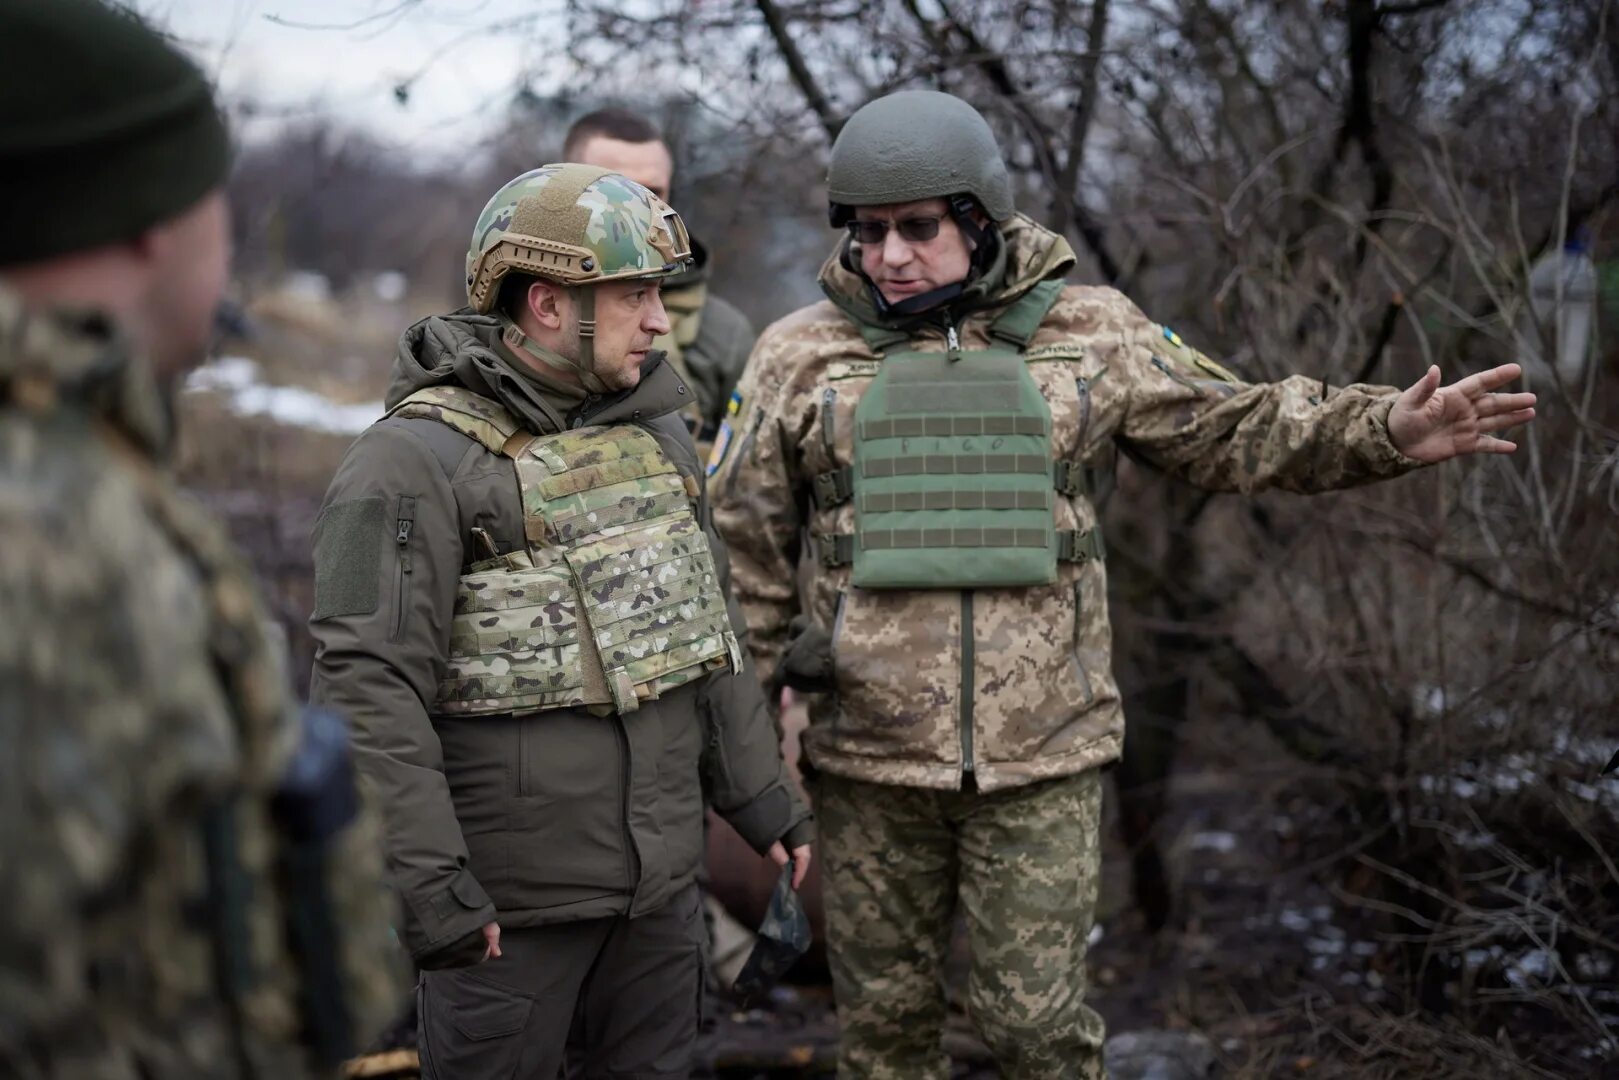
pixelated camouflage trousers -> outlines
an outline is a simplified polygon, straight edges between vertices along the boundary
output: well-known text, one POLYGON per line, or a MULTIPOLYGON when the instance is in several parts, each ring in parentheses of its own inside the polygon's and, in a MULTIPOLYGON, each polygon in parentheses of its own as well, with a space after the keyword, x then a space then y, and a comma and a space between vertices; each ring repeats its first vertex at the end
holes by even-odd
POLYGON ((821 774, 814 789, 823 862, 827 943, 840 1025, 838 1076, 844 1080, 944 1080, 951 1071, 941 1045, 947 1007, 942 971, 957 903, 965 915, 971 955, 967 1002, 972 1021, 1007 1079, 1102 1078, 1103 1021, 1085 1002, 1085 954, 1098 891, 1101 788, 1097 770, 1085 773, 988 794, 896 787, 821 774))

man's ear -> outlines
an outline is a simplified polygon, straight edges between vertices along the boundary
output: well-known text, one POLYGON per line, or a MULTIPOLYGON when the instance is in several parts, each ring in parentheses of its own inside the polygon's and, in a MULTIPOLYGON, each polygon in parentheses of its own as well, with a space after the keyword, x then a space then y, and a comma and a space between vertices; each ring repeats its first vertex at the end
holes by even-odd
POLYGON ((564 321, 564 311, 563 290, 560 286, 541 280, 535 280, 530 283, 526 295, 526 305, 531 318, 540 326, 549 330, 560 330, 564 321))

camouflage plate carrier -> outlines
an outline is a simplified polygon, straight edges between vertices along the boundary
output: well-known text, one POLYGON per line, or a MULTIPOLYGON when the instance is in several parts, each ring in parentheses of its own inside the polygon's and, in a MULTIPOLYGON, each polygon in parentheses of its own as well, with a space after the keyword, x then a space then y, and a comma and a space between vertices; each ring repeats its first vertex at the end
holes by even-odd
POLYGON ((856 407, 853 466, 815 477, 816 501, 824 508, 854 499, 855 532, 819 537, 821 560, 827 566, 851 564, 853 585, 875 589, 1016 587, 1055 583, 1058 563, 1102 556, 1099 532, 1072 533, 1056 530, 1054 494, 1074 494, 1083 473, 1066 462, 1052 462, 1050 409, 1027 370, 1023 350, 1063 286, 1055 279, 1034 287, 991 324, 992 348, 963 351, 953 343, 947 352, 888 350, 909 343, 907 332, 862 325, 861 332, 882 360, 877 377, 856 407))
POLYGON ((526 547, 472 564, 458 583, 448 660, 433 711, 440 714, 475 715, 576 707, 623 713, 714 670, 741 670, 742 658, 707 540, 694 512, 697 482, 682 475, 646 430, 632 425, 590 426, 550 435, 533 435, 497 404, 462 388, 434 387, 411 394, 389 414, 441 422, 513 461, 525 518, 526 547))

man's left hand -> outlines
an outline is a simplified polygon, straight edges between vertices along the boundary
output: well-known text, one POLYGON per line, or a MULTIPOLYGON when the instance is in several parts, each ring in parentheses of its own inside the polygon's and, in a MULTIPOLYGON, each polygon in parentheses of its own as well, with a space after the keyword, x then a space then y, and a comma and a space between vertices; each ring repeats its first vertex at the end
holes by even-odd
MULTIPOLYGON (((794 864, 792 886, 794 890, 798 890, 806 874, 811 860, 811 845, 801 845, 792 850, 791 857, 794 864)), ((782 842, 776 841, 769 850, 769 855, 778 867, 786 866, 789 856, 782 842)))
POLYGON ((1517 445, 1489 433, 1523 424, 1534 417, 1534 393, 1495 393, 1496 389, 1520 377, 1521 366, 1513 362, 1469 376, 1452 385, 1442 387, 1439 367, 1431 366, 1424 376, 1400 395, 1387 417, 1389 434, 1394 447, 1407 456, 1429 464, 1472 453, 1511 453, 1517 445))

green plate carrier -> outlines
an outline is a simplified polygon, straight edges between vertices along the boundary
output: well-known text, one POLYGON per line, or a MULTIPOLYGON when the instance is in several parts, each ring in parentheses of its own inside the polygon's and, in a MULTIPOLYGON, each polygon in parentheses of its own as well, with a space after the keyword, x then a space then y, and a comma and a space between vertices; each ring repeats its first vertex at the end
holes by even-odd
POLYGON ((474 715, 583 707, 628 714, 645 701, 718 669, 741 670, 742 657, 706 537, 695 515, 696 481, 683 477, 647 431, 635 425, 590 426, 542 437, 529 433, 501 406, 461 388, 433 387, 411 394, 389 415, 434 418, 513 460, 523 506, 526 547, 472 564, 458 582, 447 667, 438 687, 435 713, 474 715))
POLYGON ((905 333, 864 326, 861 331, 883 362, 854 411, 853 469, 816 479, 822 506, 852 499, 856 516, 853 535, 820 538, 823 564, 851 564, 853 585, 875 589, 1019 587, 1055 583, 1058 563, 1100 555, 1090 532, 1079 538, 1056 530, 1055 497, 1079 471, 1052 463, 1052 420, 1049 406, 1029 372, 1023 350, 1063 287, 1060 280, 1042 282, 1012 305, 989 327, 993 345, 981 350, 939 352, 889 349, 909 343, 905 333))

